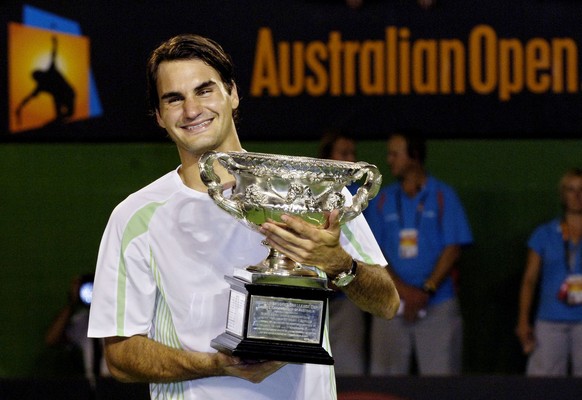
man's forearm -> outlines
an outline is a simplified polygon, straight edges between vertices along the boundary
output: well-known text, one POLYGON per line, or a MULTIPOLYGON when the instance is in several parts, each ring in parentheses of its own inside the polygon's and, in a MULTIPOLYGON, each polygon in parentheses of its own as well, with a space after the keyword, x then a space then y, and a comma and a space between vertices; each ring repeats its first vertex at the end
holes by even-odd
POLYGON ((459 258, 461 253, 461 246, 457 245, 449 245, 444 248, 431 274, 427 280, 431 282, 436 288, 448 277, 452 270, 456 262, 459 258))
POLYGON ((113 337, 105 338, 105 353, 109 369, 113 377, 123 382, 156 382, 161 383, 191 380, 216 376, 228 376, 240 378, 255 383, 259 383, 285 365, 282 361, 265 361, 248 363, 237 357, 230 356, 219 352, 215 353, 193 352, 175 349, 154 341, 144 336, 137 335, 130 337, 113 337))
POLYGON ((127 338, 115 337, 105 338, 105 353, 108 366, 113 377, 123 382, 170 382, 194 379, 218 375, 220 374, 216 357, 210 353, 203 353, 189 352, 169 347, 143 336, 138 335, 127 338))
POLYGON ((60 312, 52 324, 49 328, 45 336, 45 343, 50 346, 55 345, 64 339, 66 328, 69 321, 73 312, 73 305, 67 304, 60 312))
POLYGON ((395 315, 398 309, 400 302, 399 296, 394 283, 387 270, 378 265, 371 265, 358 261, 358 267, 355 279, 348 285, 342 289, 350 299, 361 309, 379 317, 390 319, 395 315))

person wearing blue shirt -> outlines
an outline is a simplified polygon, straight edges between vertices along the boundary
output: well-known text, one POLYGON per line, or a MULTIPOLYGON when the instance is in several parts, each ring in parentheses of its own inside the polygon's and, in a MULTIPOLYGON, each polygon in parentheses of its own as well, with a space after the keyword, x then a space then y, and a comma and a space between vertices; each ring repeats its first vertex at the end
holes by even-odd
POLYGON ((382 189, 364 213, 389 263, 389 271, 396 284, 401 300, 400 314, 387 325, 374 317, 371 330, 371 357, 370 374, 375 375, 406 375, 411 373, 413 356, 420 375, 451 375, 461 373, 462 323, 453 275, 462 247, 472 243, 472 233, 462 204, 453 188, 428 174, 425 168, 426 146, 424 139, 412 133, 398 133, 389 137, 387 161, 396 182, 382 189))
POLYGON ((563 211, 563 215, 536 228, 528 241, 528 254, 520 291, 518 320, 516 332, 524 353, 529 355, 525 374, 532 376, 567 376, 570 364, 572 376, 582 376, 582 262, 580 248, 582 236, 582 169, 571 169, 564 174, 560 182, 560 194, 563 211), (533 306, 536 301, 538 305, 533 327, 531 321, 533 306), (536 290, 539 285, 539 291, 536 299, 536 290))
MULTIPOLYGON (((343 292, 335 291, 329 301, 330 319, 330 343, 332 349, 342 349, 333 353, 335 374, 339 376, 358 376, 365 375, 367 371, 367 333, 369 315, 353 304, 343 292)), ((347 132, 336 130, 328 130, 322 137, 319 144, 318 154, 319 158, 341 161, 357 162, 357 144, 352 135, 347 132)), ((355 195, 357 190, 360 185, 353 183, 347 186, 351 194, 355 195)))

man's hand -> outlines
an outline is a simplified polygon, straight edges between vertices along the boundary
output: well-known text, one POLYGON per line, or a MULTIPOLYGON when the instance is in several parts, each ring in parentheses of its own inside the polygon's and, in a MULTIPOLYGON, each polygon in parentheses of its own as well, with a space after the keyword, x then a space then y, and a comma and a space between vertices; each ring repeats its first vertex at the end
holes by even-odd
POLYGON ((69 290, 69 302, 71 306, 76 306, 81 302, 79 292, 81 284, 81 277, 79 276, 72 279, 69 290))
MULTIPOLYGON (((314 266, 326 273, 329 279, 333 279, 343 272, 348 272, 352 266, 352 257, 341 247, 340 238, 339 210, 335 210, 328 215, 324 226, 319 227, 309 224, 298 217, 286 215, 282 216, 282 223, 271 221, 262 224, 261 231, 266 237, 267 243, 273 248, 295 261, 305 265, 314 266)), ((399 298, 394 283, 389 274, 383 267, 358 261, 357 277, 349 284, 341 289, 359 308, 381 318, 393 318, 399 306, 399 298)))
POLYGON ((429 298, 429 295, 422 290, 415 287, 409 285, 405 285, 401 284, 400 293, 401 297, 404 302, 404 312, 403 316, 408 322, 413 322, 417 319, 419 312, 427 306, 429 298))
POLYGON ((141 335, 135 335, 130 337, 111 337, 105 338, 105 355, 109 369, 113 377, 123 382, 175 382, 217 376, 228 376, 237 377, 255 383, 259 383, 285 365, 285 362, 275 361, 250 361, 220 353, 195 352, 172 348, 141 335))
POLYGON ((283 223, 271 221, 262 224, 260 231, 266 236, 266 240, 269 245, 299 263, 317 267, 324 271, 328 276, 333 277, 350 269, 351 265, 351 258, 340 245, 340 235, 339 210, 335 210, 328 215, 324 226, 318 227, 307 222, 296 216, 286 215, 281 216, 283 223))
POLYGON ((239 358, 225 355, 221 353, 217 353, 217 359, 223 363, 225 375, 236 377, 247 380, 253 383, 259 383, 285 365, 285 362, 277 361, 265 361, 243 360, 239 358))
POLYGON ((519 340, 522 347, 522 352, 526 355, 530 354, 534 349, 536 344, 533 327, 528 323, 519 323, 515 329, 515 333, 519 340))

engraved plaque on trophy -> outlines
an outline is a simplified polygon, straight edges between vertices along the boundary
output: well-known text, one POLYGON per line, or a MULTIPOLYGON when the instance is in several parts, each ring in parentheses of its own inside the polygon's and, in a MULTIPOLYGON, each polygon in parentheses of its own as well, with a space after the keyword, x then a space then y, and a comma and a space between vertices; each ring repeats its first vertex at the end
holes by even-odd
MULTIPOLYGON (((199 160, 201 178, 208 187, 208 192, 217 205, 256 231, 267 220, 279 221, 282 214, 296 215, 313 224, 320 225, 325 222, 325 213, 340 209, 340 224, 357 217, 377 193, 381 184, 381 176, 376 166, 363 162, 356 163, 301 157, 245 152, 207 152, 199 160), (216 159, 235 177, 235 185, 229 198, 225 198, 223 187, 213 168, 216 159), (349 203, 341 190, 350 183, 358 181, 367 178, 349 203)), ((328 299, 332 291, 327 286, 327 278, 315 268, 299 264, 269 246, 269 256, 257 265, 235 270, 232 276, 225 276, 226 281, 231 285, 225 332, 214 339, 210 346, 220 351, 246 359, 275 360, 304 363, 333 364, 333 359, 323 346, 328 299)))

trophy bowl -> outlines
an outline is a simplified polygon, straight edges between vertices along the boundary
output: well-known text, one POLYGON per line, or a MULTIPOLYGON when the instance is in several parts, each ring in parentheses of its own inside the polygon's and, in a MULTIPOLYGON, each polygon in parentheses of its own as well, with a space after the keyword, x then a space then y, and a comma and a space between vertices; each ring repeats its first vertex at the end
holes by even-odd
MULTIPOLYGON (((269 220, 280 222, 283 214, 295 215, 312 224, 320 226, 326 222, 326 215, 337 208, 340 212, 340 223, 344 223, 358 216, 378 192, 381 185, 381 175, 376 166, 365 162, 347 162, 306 157, 246 152, 211 152, 204 153, 199 161, 201 179, 208 188, 208 193, 218 206, 253 229, 258 230, 261 224, 269 220), (235 178, 235 184, 229 197, 225 197, 223 185, 214 170, 216 160, 235 178), (363 179, 365 175, 365 180, 349 203, 342 190, 345 186, 363 179)), ((267 245, 269 252, 268 257, 257 265, 249 266, 248 271, 271 275, 316 277, 317 273, 290 259, 267 245)))

